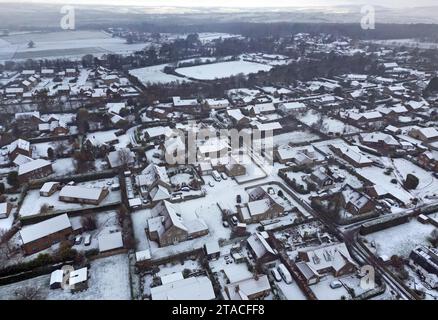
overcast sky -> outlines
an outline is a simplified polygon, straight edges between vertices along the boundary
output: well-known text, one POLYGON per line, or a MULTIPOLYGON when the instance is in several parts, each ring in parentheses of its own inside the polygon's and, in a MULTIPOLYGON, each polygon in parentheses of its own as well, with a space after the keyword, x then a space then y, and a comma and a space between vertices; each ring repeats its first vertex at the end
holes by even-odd
POLYGON ((109 5, 128 5, 151 6, 178 6, 185 7, 194 6, 217 7, 303 7, 326 6, 330 6, 350 4, 367 4, 385 6, 393 8, 428 6, 434 6, 438 5, 437 0, 349 0, 117 0, 31 0, 0 0, 0 2, 31 2, 58 3, 96 4, 109 5))

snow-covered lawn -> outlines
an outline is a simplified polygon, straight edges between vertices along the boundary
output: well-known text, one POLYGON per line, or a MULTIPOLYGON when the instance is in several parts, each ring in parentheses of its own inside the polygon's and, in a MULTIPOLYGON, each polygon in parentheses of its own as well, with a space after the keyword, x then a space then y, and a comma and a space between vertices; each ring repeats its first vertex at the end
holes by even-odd
POLYGON ((11 229, 12 226, 14 221, 14 211, 16 211, 16 209, 15 208, 7 218, 4 218, 0 219, 0 231, 4 230, 8 230, 11 229))
POLYGON ((403 179, 406 179, 407 174, 412 174, 416 176, 419 180, 419 185, 415 190, 411 190, 410 192, 420 198, 424 200, 426 195, 432 196, 438 194, 438 179, 432 176, 432 173, 425 170, 409 161, 402 158, 393 159, 394 166, 397 171, 402 175, 403 179))
POLYGON ((129 264, 127 255, 123 254, 99 259, 95 260, 90 263, 88 286, 87 290, 73 294, 62 289, 49 290, 50 275, 45 275, 0 287, 0 299, 7 300, 17 299, 14 294, 15 291, 25 287, 39 288, 39 298, 45 300, 127 300, 131 299, 129 279, 129 264))
POLYGON ((54 173, 53 175, 57 177, 73 174, 75 173, 75 167, 73 163, 73 159, 71 158, 64 158, 60 159, 56 159, 56 160, 52 162, 52 166, 54 173))
MULTIPOLYGON (((42 206, 46 204, 53 207, 52 211, 68 211, 79 210, 87 208, 94 208, 97 206, 75 203, 68 203, 59 200, 59 192, 55 192, 51 197, 41 197, 39 193, 39 189, 34 189, 28 191, 18 214, 22 217, 30 216, 39 214, 42 206)), ((80 186, 92 188, 103 187, 109 187, 108 183, 110 182, 117 183, 117 178, 112 179, 104 179, 76 184, 80 186)), ((101 202, 99 206, 119 203, 121 200, 121 196, 120 191, 109 191, 108 196, 101 202)))
MULTIPOLYGON (((427 238, 435 228, 435 227, 429 224, 423 224, 414 219, 413 218, 410 222, 387 229, 370 234, 365 237, 370 245, 373 240, 376 246, 376 253, 380 256, 385 255, 389 257, 396 255, 407 257, 412 250, 418 245, 427 245, 428 243, 427 238)), ((434 214, 436 218, 438 214, 434 214)))
POLYGON ((246 75, 252 73, 256 73, 260 71, 268 71, 273 67, 267 65, 256 63, 244 61, 231 61, 227 62, 223 62, 182 68, 178 68, 175 70, 177 73, 190 78, 201 80, 211 80, 230 77, 242 73, 246 75))
MULTIPOLYGON (((373 183, 381 187, 382 187, 390 193, 397 196, 397 198, 401 200, 405 203, 410 203, 414 196, 404 189, 398 180, 393 172, 389 175, 384 175, 384 169, 373 166, 361 168, 356 168, 356 172, 363 176, 365 178, 369 180, 373 183), (397 180, 397 183, 390 183, 393 178, 397 180)), ((384 159, 382 157, 382 162, 384 159)))
POLYGON ((322 117, 323 119, 322 126, 318 128, 322 133, 329 134, 329 133, 334 134, 347 134, 360 132, 360 129, 348 124, 343 123, 342 121, 324 116, 313 110, 309 110, 304 114, 297 117, 300 121, 310 126, 317 123, 322 117))

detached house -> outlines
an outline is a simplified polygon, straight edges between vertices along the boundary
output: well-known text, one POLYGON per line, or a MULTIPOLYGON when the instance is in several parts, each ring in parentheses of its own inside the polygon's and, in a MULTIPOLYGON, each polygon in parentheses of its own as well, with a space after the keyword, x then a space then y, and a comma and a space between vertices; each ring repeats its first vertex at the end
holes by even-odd
POLYGON ((420 140, 424 142, 430 142, 437 141, 438 139, 438 132, 435 128, 431 127, 424 128, 420 127, 414 127, 409 131, 409 135, 414 138, 420 140))
POLYGON ((284 214, 284 208, 273 199, 269 194, 265 192, 262 188, 258 187, 250 193, 250 199, 253 199, 253 201, 248 202, 246 206, 240 206, 238 209, 238 215, 241 222, 247 223, 254 223, 259 222, 263 220, 275 218, 284 214))
POLYGON ((148 230, 149 238, 153 241, 157 241, 161 247, 167 246, 208 234, 208 226, 200 219, 188 220, 184 221, 181 216, 178 206, 165 200, 160 202, 151 211, 153 218, 148 219, 148 230))
POLYGON ((312 271, 319 275, 327 274, 331 274, 336 277, 337 277, 354 272, 357 266, 351 257, 345 244, 346 243, 336 243, 314 248, 308 248, 298 251, 298 256, 301 261, 305 262, 312 271))
POLYGON ((273 248, 269 244, 264 236, 260 232, 256 232, 251 235, 247 240, 247 245, 254 258, 258 261, 264 263, 275 260, 277 258, 277 254, 273 248))
POLYGON ((99 205, 103 200, 110 192, 105 188, 90 188, 78 186, 73 186, 67 185, 60 190, 59 197, 60 201, 86 204, 99 205))
POLYGON ((398 149, 401 148, 401 144, 391 135, 380 132, 375 132, 371 133, 363 133, 358 136, 362 144, 386 153, 389 152, 394 152, 398 149))
POLYGON ((364 214, 371 213, 375 211, 375 204, 373 200, 366 194, 358 191, 349 185, 347 184, 340 190, 339 196, 340 206, 348 213, 354 216, 364 214))
POLYGON ((65 214, 25 227, 19 232, 23 243, 22 247, 26 254, 32 254, 50 247, 54 244, 66 239, 73 233, 73 229, 67 214, 65 214))
POLYGON ((32 156, 32 152, 30 144, 31 143, 27 141, 22 139, 18 139, 8 145, 8 155, 10 160, 13 161, 18 155, 22 155, 27 157, 31 157, 32 156))
POLYGON ((20 183, 27 182, 31 180, 43 178, 48 176, 53 173, 52 163, 43 159, 37 159, 24 163, 19 166, 18 173, 18 179, 20 183))

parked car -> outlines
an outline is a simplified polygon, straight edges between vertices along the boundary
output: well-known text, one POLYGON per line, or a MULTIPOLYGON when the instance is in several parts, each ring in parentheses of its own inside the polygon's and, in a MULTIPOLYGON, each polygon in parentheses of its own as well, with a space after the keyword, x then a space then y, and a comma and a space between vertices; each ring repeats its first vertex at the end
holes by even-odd
POLYGON ((74 240, 74 244, 77 245, 81 244, 82 240, 82 236, 78 236, 80 235, 76 236, 74 240))
POLYGON ((236 216, 234 216, 231 218, 233 225, 235 225, 235 227, 238 223, 239 222, 236 216))
POLYGON ((214 179, 218 182, 222 181, 221 180, 221 177, 217 170, 213 170, 211 174, 214 179))
POLYGON ((91 243, 91 235, 87 234, 84 239, 84 244, 85 246, 89 246, 91 243))
POLYGON ((271 269, 271 273, 274 279, 278 282, 279 282, 283 279, 282 278, 279 272, 275 269, 271 269))
POLYGON ((228 178, 228 177, 225 172, 223 172, 220 174, 222 179, 225 180, 229 179, 228 178))
POLYGON ((287 269, 284 264, 280 264, 277 268, 277 270, 280 274, 283 279, 287 284, 291 284, 292 282, 292 277, 288 270, 287 269))
POLYGON ((223 226, 227 228, 229 227, 229 223, 227 221, 223 221, 223 226))
POLYGON ((239 193, 236 197, 236 201, 237 203, 241 203, 242 199, 241 200, 241 196, 239 193))
POLYGON ((215 182, 209 181, 208 185, 211 187, 214 187, 215 184, 213 183, 215 182))
POLYGON ((341 282, 337 280, 333 280, 330 284, 330 287, 333 289, 341 288, 342 287, 342 283, 341 282))
POLYGON ((181 191, 188 192, 190 191, 190 188, 186 186, 184 187, 183 188, 182 186, 181 191))

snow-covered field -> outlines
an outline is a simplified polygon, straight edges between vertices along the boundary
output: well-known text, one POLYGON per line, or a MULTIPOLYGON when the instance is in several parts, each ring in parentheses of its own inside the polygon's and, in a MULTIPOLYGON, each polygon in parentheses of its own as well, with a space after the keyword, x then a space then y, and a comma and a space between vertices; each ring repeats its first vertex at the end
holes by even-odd
MULTIPOLYGON (((389 257, 396 255, 407 257, 412 250, 418 245, 427 245, 428 243, 427 238, 435 228, 435 227, 429 224, 423 224, 414 219, 413 218, 410 222, 387 229, 370 234, 365 237, 370 244, 374 240, 376 247, 376 253, 380 256, 385 255, 389 257)), ((436 213, 434 217, 438 216, 436 213)))
POLYGON ((125 39, 119 38, 114 38, 110 35, 99 31, 61 31, 59 32, 44 32, 17 34, 10 35, 0 39, 0 60, 9 60, 58 58, 62 57, 77 58, 81 58, 83 55, 90 54, 97 56, 104 54, 113 53, 125 54, 140 50, 147 45, 143 43, 137 44, 127 44, 125 39), (32 40, 36 46, 33 48, 28 48, 28 43, 32 40))
POLYGON ((0 287, 0 299, 4 300, 15 298, 14 292, 25 287, 39 288, 39 298, 45 300, 127 300, 131 299, 129 280, 129 264, 127 255, 123 254, 95 260, 90 263, 91 265, 89 272, 90 277, 88 283, 89 288, 87 290, 73 294, 67 291, 61 289, 49 290, 50 275, 45 275, 0 287))
POLYGON ((185 78, 169 74, 164 73, 164 68, 169 64, 163 64, 141 68, 135 69, 130 70, 129 73, 137 78, 141 82, 146 85, 149 84, 165 84, 175 82, 190 82, 190 80, 185 78))
POLYGON ((246 75, 252 73, 256 73, 260 71, 267 71, 271 70, 272 66, 257 63, 242 61, 231 61, 227 62, 223 62, 190 67, 178 68, 174 71, 186 77, 201 80, 211 80, 230 77, 242 73, 246 75))

